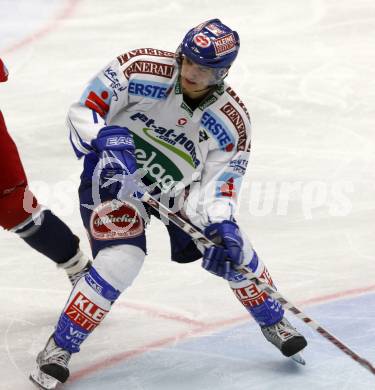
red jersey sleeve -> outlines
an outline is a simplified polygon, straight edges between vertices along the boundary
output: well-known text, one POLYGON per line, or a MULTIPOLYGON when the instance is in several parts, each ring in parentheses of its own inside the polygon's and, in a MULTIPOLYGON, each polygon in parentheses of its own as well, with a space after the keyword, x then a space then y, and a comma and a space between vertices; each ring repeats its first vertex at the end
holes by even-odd
POLYGON ((8 77, 8 71, 1 59, 0 60, 0 82, 4 82, 7 81, 8 77))

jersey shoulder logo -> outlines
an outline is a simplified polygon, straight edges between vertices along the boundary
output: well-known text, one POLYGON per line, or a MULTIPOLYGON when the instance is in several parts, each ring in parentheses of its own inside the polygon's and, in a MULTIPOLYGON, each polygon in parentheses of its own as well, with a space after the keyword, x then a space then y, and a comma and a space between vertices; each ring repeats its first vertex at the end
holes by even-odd
POLYGON ((209 109, 204 112, 204 113, 201 119, 201 124, 205 130, 212 135, 219 145, 220 149, 229 152, 233 150, 235 143, 234 137, 223 121, 212 111, 209 109))

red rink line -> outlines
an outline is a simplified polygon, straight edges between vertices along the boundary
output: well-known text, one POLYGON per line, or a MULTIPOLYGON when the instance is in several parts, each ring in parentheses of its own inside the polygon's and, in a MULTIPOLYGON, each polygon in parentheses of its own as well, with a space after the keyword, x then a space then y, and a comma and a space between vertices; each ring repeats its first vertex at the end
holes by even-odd
MULTIPOLYGON (((161 318, 183 323, 194 326, 203 327, 208 325, 206 322, 198 321, 182 315, 173 312, 163 311, 159 309, 155 309, 154 307, 140 303, 128 302, 118 302, 115 307, 121 307, 134 310, 145 312, 148 316, 161 318)), ((298 305, 305 305, 316 304, 320 302, 326 302, 344 297, 370 292, 375 290, 375 284, 367 287, 362 288, 358 288, 336 293, 301 301, 298 302, 298 305)), ((236 321, 246 320, 249 318, 247 314, 242 316, 231 320, 236 321)), ((227 319, 225 323, 228 321, 227 319)))
POLYGON ((54 30, 57 29, 59 24, 64 20, 70 17, 74 12, 76 7, 80 0, 66 0, 64 8, 59 12, 57 14, 50 22, 40 29, 8 47, 1 51, 2 54, 7 54, 11 53, 40 39, 54 30))
MULTIPOLYGON (((187 323, 195 326, 190 330, 182 332, 170 337, 164 338, 144 345, 138 348, 112 356, 90 365, 85 368, 79 370, 70 376, 70 383, 84 378, 92 374, 110 367, 152 350, 171 345, 193 336, 201 335, 208 332, 216 331, 224 327, 234 325, 246 321, 252 321, 248 314, 225 320, 209 323, 197 322, 183 316, 173 314, 154 310, 150 311, 151 315, 187 323)), ((296 302, 297 306, 300 305, 307 306, 353 296, 357 296, 363 294, 375 291, 375 285, 371 285, 363 288, 357 288, 296 302)), ((133 309, 148 312, 147 306, 137 304, 125 304, 123 305, 133 309)))
POLYGON ((355 296, 375 291, 375 285, 370 285, 370 286, 352 289, 323 296, 305 300, 303 301, 298 302, 299 305, 311 305, 316 304, 322 302, 326 302, 342 298, 350 297, 351 296, 355 296))
POLYGON ((225 326, 232 325, 239 322, 243 322, 245 320, 249 320, 249 315, 225 320, 220 321, 210 324, 206 324, 197 328, 179 333, 173 336, 154 341, 138 348, 109 357, 80 370, 71 375, 69 382, 70 383, 81 379, 92 374, 110 367, 114 365, 125 361, 129 359, 158 348, 176 344, 178 342, 196 335, 201 335, 208 332, 216 330, 225 326))
POLYGON ((163 318, 165 319, 183 323, 194 326, 204 326, 207 324, 204 322, 195 320, 185 316, 177 314, 172 312, 162 311, 151 306, 137 303, 127 302, 116 302, 116 307, 122 307, 128 309, 132 309, 137 311, 141 311, 145 312, 148 316, 155 317, 163 318))

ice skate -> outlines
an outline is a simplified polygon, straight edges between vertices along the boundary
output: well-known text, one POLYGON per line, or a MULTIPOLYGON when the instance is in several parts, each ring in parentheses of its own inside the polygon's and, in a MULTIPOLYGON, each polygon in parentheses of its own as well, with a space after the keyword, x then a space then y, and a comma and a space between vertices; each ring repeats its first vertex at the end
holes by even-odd
POLYGON ((85 254, 79 251, 75 256, 65 263, 59 264, 58 267, 63 268, 66 272, 70 282, 74 287, 78 280, 88 272, 92 265, 91 261, 85 254))
POLYGON ((79 279, 89 272, 90 269, 92 265, 92 263, 90 260, 81 270, 76 272, 70 273, 69 273, 67 269, 67 273, 70 283, 71 281, 72 286, 75 286, 79 279))
POLYGON ((52 335, 49 339, 45 347, 38 355, 36 360, 37 366, 35 370, 30 375, 30 380, 40 388, 38 389, 49 390, 55 389, 58 384, 66 382, 69 376, 69 372, 68 365, 71 355, 69 352, 57 346, 52 335))
POLYGON ((272 343, 275 347, 279 349, 284 356, 292 358, 296 362, 303 365, 306 364, 300 353, 307 345, 306 339, 292 326, 288 320, 284 317, 281 321, 275 324, 268 327, 261 327, 262 332, 267 340, 272 343))

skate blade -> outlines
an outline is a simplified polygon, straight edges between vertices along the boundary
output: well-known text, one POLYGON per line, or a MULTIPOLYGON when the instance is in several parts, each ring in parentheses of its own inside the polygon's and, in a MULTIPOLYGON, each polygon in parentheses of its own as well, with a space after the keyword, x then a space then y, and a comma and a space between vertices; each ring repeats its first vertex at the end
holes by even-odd
POLYGON ((301 353, 297 353, 294 355, 290 356, 290 360, 291 359, 295 362, 302 365, 306 365, 306 362, 302 356, 302 354, 301 353))
POLYGON ((30 374, 29 378, 39 389, 46 390, 51 390, 56 389, 56 386, 61 383, 58 380, 43 372, 38 368, 37 368, 30 374))

